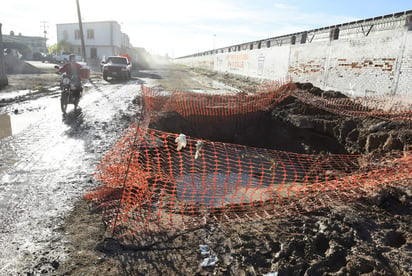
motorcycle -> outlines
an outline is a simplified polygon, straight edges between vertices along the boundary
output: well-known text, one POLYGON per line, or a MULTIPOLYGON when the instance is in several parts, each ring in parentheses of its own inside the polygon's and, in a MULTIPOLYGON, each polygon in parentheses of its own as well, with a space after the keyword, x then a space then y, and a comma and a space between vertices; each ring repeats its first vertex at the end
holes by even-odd
POLYGON ((66 114, 66 112, 68 104, 74 104, 74 109, 76 110, 81 97, 82 91, 83 91, 82 84, 79 77, 70 76, 63 72, 60 83, 61 93, 61 100, 60 98, 61 108, 63 114, 66 114))

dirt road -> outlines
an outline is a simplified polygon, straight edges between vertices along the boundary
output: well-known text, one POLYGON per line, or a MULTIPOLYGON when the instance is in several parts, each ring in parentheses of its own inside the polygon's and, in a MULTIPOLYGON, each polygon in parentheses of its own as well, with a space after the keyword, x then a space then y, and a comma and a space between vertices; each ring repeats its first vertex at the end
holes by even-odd
POLYGON ((106 83, 97 75, 88 83, 78 111, 70 110, 65 118, 59 109, 59 94, 54 77, 35 92, 8 91, 0 93, 0 114, 6 114, 10 117, 11 135, 0 140, 1 165, 0 170, 0 248, 0 275, 143 275, 260 275, 277 272, 271 275, 407 275, 411 273, 412 253, 412 193, 411 188, 389 187, 363 197, 358 201, 339 206, 324 208, 297 216, 279 218, 265 221, 236 224, 213 224, 176 234, 145 237, 149 246, 126 246, 113 239, 107 239, 110 235, 101 221, 101 214, 92 210, 82 198, 86 190, 99 185, 92 177, 103 155, 115 142, 122 132, 139 114, 139 107, 134 99, 139 96, 141 83, 166 89, 197 90, 234 90, 255 84, 249 81, 176 67, 170 70, 164 68, 136 73, 132 81, 125 83, 106 83), (217 258, 219 262, 206 268, 200 266, 204 258, 200 250, 200 245, 206 245, 217 258), (29 118, 29 124, 24 124, 14 133, 13 128, 19 118, 29 118))
POLYGON ((0 92, 0 97, 2 120, 12 121, 7 124, 11 129, 5 132, 13 135, 0 139, 0 154, 2 158, 0 169, 0 229, 1 233, 0 274, 4 275, 9 274, 40 272, 63 261, 67 255, 61 230, 64 219, 73 209, 75 202, 80 199, 87 189, 93 187, 93 174, 103 153, 107 151, 126 126, 131 123, 136 116, 139 108, 133 101, 140 93, 140 84, 163 86, 170 88, 209 88, 200 77, 198 82, 190 77, 182 79, 180 70, 172 71, 161 69, 156 71, 140 72, 133 80, 126 83, 106 83, 94 75, 91 82, 86 82, 84 94, 81 100, 79 110, 73 110, 73 106, 69 105, 68 116, 62 116, 59 103, 58 76, 52 73, 33 75, 12 75, 9 79, 10 86, 0 92), (36 266, 40 259, 48 259, 45 265, 36 266))

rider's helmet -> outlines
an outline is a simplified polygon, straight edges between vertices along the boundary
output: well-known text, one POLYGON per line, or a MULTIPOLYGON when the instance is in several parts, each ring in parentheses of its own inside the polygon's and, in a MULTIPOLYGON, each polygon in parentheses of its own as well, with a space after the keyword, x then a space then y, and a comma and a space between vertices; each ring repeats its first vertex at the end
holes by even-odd
POLYGON ((71 62, 75 62, 76 60, 76 55, 74 54, 70 54, 69 57, 69 61, 71 62))

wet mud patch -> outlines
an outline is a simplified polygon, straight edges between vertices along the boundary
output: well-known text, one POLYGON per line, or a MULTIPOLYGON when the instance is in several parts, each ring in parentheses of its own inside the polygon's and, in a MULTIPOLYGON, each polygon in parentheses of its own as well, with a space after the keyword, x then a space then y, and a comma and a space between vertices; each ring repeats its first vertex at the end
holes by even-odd
POLYGON ((349 202, 344 206, 331 206, 295 216, 288 216, 262 221, 235 223, 211 223, 199 228, 156 234, 141 234, 126 242, 111 238, 111 231, 103 228, 99 213, 94 212, 85 201, 79 202, 74 213, 70 217, 64 230, 75 238, 67 243, 67 250, 71 256, 68 263, 61 263, 56 271, 62 275, 69 275, 94 272, 106 275, 247 275, 262 275, 273 272, 283 275, 407 275, 412 272, 409 265, 412 260, 410 253, 412 243, 410 222, 412 217, 407 214, 394 217, 378 206, 370 207, 366 199, 355 202, 349 202), (205 258, 200 249, 203 244, 218 260, 216 264, 208 267, 200 267, 205 258))

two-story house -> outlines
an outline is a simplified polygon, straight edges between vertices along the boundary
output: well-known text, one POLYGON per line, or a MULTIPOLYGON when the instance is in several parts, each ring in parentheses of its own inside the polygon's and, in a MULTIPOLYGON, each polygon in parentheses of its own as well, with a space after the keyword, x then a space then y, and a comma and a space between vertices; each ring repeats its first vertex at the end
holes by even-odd
MULTIPOLYGON (((105 21, 101 22, 83 22, 83 31, 87 61, 91 64, 97 64, 104 57, 126 53, 132 48, 129 38, 126 34, 122 33, 120 24, 115 21, 105 21)), ((57 42, 66 41, 72 45, 71 51, 76 54, 81 54, 81 38, 79 24, 77 23, 69 23, 65 24, 57 24, 57 42)))

